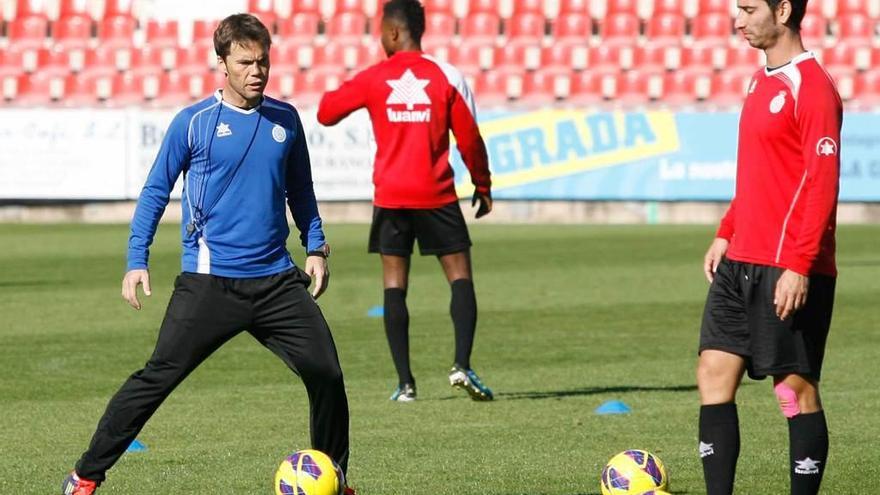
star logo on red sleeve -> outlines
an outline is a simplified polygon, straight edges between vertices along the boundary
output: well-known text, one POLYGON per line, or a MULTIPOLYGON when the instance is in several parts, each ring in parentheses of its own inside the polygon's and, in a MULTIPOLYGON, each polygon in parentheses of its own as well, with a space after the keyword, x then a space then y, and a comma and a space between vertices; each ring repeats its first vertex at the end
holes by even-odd
POLYGON ((833 156, 837 154, 837 145, 835 141, 831 138, 826 136, 821 138, 817 143, 816 149, 817 155, 822 156, 833 156))

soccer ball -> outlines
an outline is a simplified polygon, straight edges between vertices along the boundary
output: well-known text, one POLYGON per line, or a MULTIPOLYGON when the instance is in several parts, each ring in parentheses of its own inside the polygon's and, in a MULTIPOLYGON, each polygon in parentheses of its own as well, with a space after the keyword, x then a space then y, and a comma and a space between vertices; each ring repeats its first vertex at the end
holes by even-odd
POLYGON ((328 456, 322 452, 315 450, 299 450, 284 459, 276 472, 274 483, 275 495, 342 495, 345 488, 345 480, 341 468, 328 456))
MULTIPOLYGON (((664 465, 658 457, 644 450, 627 450, 614 456, 607 464, 601 473, 601 489, 602 495, 640 495, 646 493, 652 493, 652 490, 666 490, 668 483, 667 476, 664 465)), ((654 491, 655 494, 662 493, 654 491)))

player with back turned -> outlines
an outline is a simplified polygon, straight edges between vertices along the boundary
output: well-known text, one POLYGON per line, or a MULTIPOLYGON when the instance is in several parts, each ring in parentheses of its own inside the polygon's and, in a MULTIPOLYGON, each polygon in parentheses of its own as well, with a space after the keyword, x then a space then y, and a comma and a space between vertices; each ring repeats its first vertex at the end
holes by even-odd
POLYGON ((449 379, 453 386, 466 390, 474 400, 491 400, 493 395, 471 368, 470 360, 477 319, 477 308, 472 275, 469 234, 458 202, 452 169, 448 160, 451 129, 475 187, 474 204, 480 203, 476 218, 491 212, 490 178, 486 148, 478 129, 473 96, 461 73, 450 65, 433 59, 421 51, 420 40, 425 28, 425 11, 417 0, 392 0, 384 3, 381 40, 388 59, 361 72, 338 89, 325 94, 319 106, 318 121, 325 125, 334 125, 357 109, 366 108, 370 116, 377 145, 373 178, 375 188, 373 220, 368 250, 380 253, 383 267, 385 327, 399 382, 391 400, 406 402, 416 399, 416 384, 410 368, 409 351, 409 317, 406 300, 410 262, 414 241, 418 239, 421 254, 438 256, 451 289, 450 311, 455 331, 455 356, 449 379))
POLYGON ((792 495, 817 494, 828 457, 828 429, 818 390, 827 335, 830 327, 836 279, 835 240, 842 104, 832 79, 802 43, 798 30, 806 9, 806 0, 738 0, 736 26, 752 47, 765 51, 768 65, 757 72, 749 85, 740 120, 735 196, 704 259, 704 272, 711 284, 703 317, 697 375, 701 404, 699 423, 699 453, 702 459, 708 495, 732 494, 740 443, 739 425, 735 397, 744 372, 754 379, 773 378, 774 391, 788 424, 790 455, 789 470, 792 495))
POLYGON ((108 404, 89 445, 62 486, 62 495, 91 495, 167 396, 198 366, 218 348, 244 330, 248 332, 303 379, 309 398, 312 447, 330 455, 345 471, 349 455, 349 409, 341 370, 331 332, 316 301, 329 282, 326 243, 314 193, 305 134, 298 112, 290 105, 262 95, 269 77, 270 32, 255 16, 237 13, 221 21, 213 37, 220 70, 227 74, 223 89, 178 113, 171 123, 140 196, 132 223, 122 295, 136 310, 141 307, 136 290, 140 284, 149 296, 148 251, 176 180, 184 174, 182 245, 182 272, 177 278, 154 351, 144 367, 130 376, 108 404), (285 206, 290 208, 307 255, 304 270, 297 268, 285 246, 289 233, 285 206), (312 279, 316 283, 311 295, 307 291, 312 279))

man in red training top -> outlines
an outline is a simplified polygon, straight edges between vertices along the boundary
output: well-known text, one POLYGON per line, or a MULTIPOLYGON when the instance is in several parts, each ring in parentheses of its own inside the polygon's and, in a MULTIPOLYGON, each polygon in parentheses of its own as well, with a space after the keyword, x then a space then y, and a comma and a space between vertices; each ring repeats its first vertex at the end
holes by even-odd
POLYGON ((757 71, 749 86, 740 119, 735 196, 704 259, 704 272, 711 284, 703 316, 697 377, 700 396, 699 445, 708 495, 732 494, 740 441, 735 395, 745 370, 753 380, 772 376, 775 393, 789 426, 791 495, 817 494, 828 455, 828 432, 818 390, 825 345, 830 325, 836 280, 835 239, 842 105, 833 81, 802 43, 798 30, 806 9, 806 0, 738 0, 737 28, 751 45, 765 52, 768 66, 757 71))
POLYGON ((416 386, 409 362, 409 318, 406 300, 409 269, 414 240, 418 239, 421 255, 437 255, 451 287, 451 315, 455 331, 455 360, 449 375, 451 386, 466 390, 474 400, 491 400, 493 395, 471 368, 470 362, 477 317, 470 256, 471 243, 454 186, 453 171, 448 162, 450 130, 454 133, 459 150, 476 189, 472 204, 479 202, 478 219, 492 210, 487 152, 477 126, 474 98, 461 73, 452 66, 433 59, 421 51, 420 40, 425 28, 425 11, 417 0, 392 0, 384 3, 381 40, 388 59, 363 71, 337 89, 323 95, 318 111, 318 121, 325 125, 334 125, 357 109, 366 108, 370 115, 377 146, 373 178, 375 187, 374 210, 368 250, 381 254, 384 282, 384 323, 399 382, 390 400, 406 402, 416 399, 416 386))

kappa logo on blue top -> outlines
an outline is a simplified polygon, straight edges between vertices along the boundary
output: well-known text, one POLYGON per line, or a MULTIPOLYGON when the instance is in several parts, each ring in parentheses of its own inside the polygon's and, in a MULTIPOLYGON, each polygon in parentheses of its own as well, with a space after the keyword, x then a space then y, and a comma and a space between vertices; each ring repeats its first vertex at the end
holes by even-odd
POLYGON ((216 137, 223 137, 232 135, 232 132, 230 128, 229 124, 224 123, 220 122, 216 129, 216 137))

